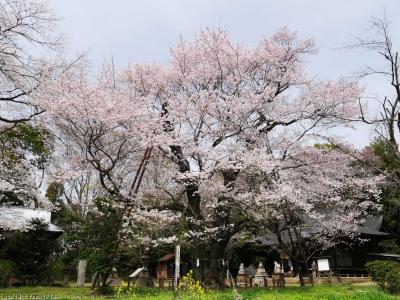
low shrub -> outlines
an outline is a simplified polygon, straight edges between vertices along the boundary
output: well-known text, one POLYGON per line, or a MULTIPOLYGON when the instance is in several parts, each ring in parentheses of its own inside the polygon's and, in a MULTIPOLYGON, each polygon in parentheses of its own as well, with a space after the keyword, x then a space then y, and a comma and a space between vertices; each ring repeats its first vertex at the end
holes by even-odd
POLYGON ((366 264, 366 268, 367 267, 373 279, 378 285, 382 289, 390 293, 396 294, 400 294, 400 263, 395 261, 388 261, 376 260, 366 264))

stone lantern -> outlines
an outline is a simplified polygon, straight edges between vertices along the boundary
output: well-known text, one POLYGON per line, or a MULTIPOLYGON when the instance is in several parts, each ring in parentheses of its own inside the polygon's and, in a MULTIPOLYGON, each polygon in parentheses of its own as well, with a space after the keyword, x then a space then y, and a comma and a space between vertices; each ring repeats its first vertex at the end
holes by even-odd
POLYGON ((253 285, 256 286, 263 287, 267 286, 267 274, 262 262, 261 260, 258 265, 258 267, 256 273, 254 277, 253 285))
POLYGON ((247 277, 245 273, 244 265, 245 264, 241 263, 239 269, 236 280, 236 283, 238 287, 247 287, 247 277))

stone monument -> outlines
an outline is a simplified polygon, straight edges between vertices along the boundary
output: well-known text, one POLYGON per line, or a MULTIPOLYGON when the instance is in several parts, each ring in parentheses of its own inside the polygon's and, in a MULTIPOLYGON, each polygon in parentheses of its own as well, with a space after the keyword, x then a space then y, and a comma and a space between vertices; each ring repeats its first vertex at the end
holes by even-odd
POLYGON ((277 273, 281 273, 281 265, 276 261, 274 261, 274 273, 279 274, 277 273))
POLYGON ((272 280, 273 284, 274 287, 278 287, 280 288, 285 286, 285 282, 283 268, 281 268, 281 265, 276 261, 274 261, 274 272, 272 276, 272 280))
POLYGON ((239 287, 247 287, 247 277, 245 273, 244 265, 242 262, 239 267, 239 269, 236 280, 236 285, 239 287))
POLYGON ((260 261, 255 275, 254 278, 253 284, 254 286, 263 287, 267 286, 267 274, 262 262, 263 261, 260 261))
POLYGON ((77 286, 79 287, 83 287, 85 283, 86 271, 87 264, 87 260, 85 259, 83 260, 79 260, 78 270, 77 281, 77 286))

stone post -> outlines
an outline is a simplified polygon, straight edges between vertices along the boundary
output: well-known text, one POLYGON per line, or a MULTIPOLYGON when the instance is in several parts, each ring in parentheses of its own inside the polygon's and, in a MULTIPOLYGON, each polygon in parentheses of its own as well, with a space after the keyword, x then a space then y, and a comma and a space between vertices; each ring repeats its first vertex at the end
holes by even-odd
POLYGON ((87 264, 87 260, 80 260, 79 263, 78 268, 77 285, 77 286, 82 287, 84 286, 85 282, 86 270, 87 264))

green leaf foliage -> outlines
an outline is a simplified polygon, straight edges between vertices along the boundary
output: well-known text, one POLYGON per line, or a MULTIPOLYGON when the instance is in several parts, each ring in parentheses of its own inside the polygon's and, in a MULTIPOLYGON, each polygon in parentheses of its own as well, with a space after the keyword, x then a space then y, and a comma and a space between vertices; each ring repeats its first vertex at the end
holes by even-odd
POLYGON ((365 264, 371 274, 373 279, 378 285, 382 289, 390 293, 396 294, 400 293, 400 263, 395 261, 384 261, 376 260, 365 264))
POLYGON ((14 128, 6 131, 0 135, 0 149, 3 157, 13 160, 27 159, 27 152, 31 155, 30 162, 39 168, 44 168, 44 166, 50 156, 52 151, 51 142, 51 136, 49 131, 45 128, 41 126, 34 126, 28 123, 17 124, 14 128))
POLYGON ((387 140, 381 139, 375 139, 375 140, 371 145, 372 148, 374 153, 379 157, 383 165, 384 169, 391 171, 400 170, 400 160, 398 159, 392 146, 387 140))
POLYGON ((378 138, 371 143, 370 148, 379 159, 378 163, 381 165, 377 166, 390 174, 386 183, 382 188, 381 199, 382 209, 382 213, 384 217, 383 230, 391 234, 390 238, 379 243, 385 253, 400 253, 400 189, 398 182, 400 178, 400 161, 397 156, 393 147, 386 139, 378 138))
POLYGON ((58 248, 58 241, 53 238, 48 237, 46 229, 48 225, 44 223, 39 219, 34 219, 30 224, 29 229, 23 232, 19 231, 15 232, 12 237, 1 240, 0 255, 0 259, 8 261, 12 263, 12 272, 14 277, 22 284, 38 285, 39 284, 50 284, 52 281, 53 270, 54 264, 53 255, 58 248))

